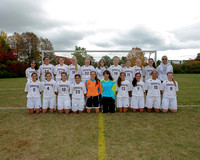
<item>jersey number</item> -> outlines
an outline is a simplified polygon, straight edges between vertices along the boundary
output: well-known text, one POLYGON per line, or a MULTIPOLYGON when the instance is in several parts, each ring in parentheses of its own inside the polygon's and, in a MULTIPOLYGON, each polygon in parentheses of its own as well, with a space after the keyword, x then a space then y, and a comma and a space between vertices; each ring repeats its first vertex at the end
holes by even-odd
POLYGON ((66 91, 66 88, 62 88, 62 91, 66 91))
POLYGON ((154 89, 158 89, 158 86, 154 86, 154 89))
POLYGON ((80 90, 75 90, 76 94, 80 94, 80 90))
POLYGON ((125 87, 122 87, 122 90, 125 91, 125 87))

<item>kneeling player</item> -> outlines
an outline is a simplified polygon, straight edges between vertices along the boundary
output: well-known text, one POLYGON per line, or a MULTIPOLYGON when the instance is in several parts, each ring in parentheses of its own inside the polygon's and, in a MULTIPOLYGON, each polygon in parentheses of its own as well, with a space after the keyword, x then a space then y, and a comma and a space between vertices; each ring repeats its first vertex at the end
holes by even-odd
POLYGON ((63 113, 63 110, 67 115, 71 110, 71 102, 69 94, 70 92, 70 84, 68 80, 67 82, 67 74, 66 72, 62 72, 61 75, 61 80, 57 83, 56 88, 56 93, 58 96, 58 109, 59 113, 63 113))
POLYGON ((127 112, 127 110, 129 106, 129 97, 131 94, 131 85, 129 81, 124 78, 126 78, 126 74, 125 72, 121 72, 119 77, 117 81, 116 89, 117 101, 117 107, 118 107, 120 112, 127 112))
POLYGON ((162 112, 168 112, 168 109, 172 112, 174 113, 177 112, 177 104, 176 91, 178 91, 178 84, 175 80, 174 82, 173 75, 173 73, 172 72, 168 72, 167 74, 168 80, 165 80, 162 84, 163 95, 162 104, 162 112))
POLYGON ((99 96, 101 92, 101 88, 100 81, 98 79, 95 71, 91 71, 90 74, 90 79, 86 80, 85 84, 87 92, 86 97, 87 95, 86 108, 87 113, 91 113, 91 111, 94 107, 96 113, 99 113, 100 104, 99 100, 99 96))
POLYGON ((51 113, 55 112, 53 111, 56 110, 56 93, 55 95, 56 87, 56 83, 55 81, 51 79, 52 75, 50 72, 48 72, 45 74, 45 78, 46 80, 42 82, 43 90, 43 107, 42 105, 43 111, 42 109, 43 113, 46 113, 48 108, 50 107, 50 113, 51 113))
POLYGON ((136 112, 137 110, 138 108, 140 112, 143 112, 144 110, 144 91, 145 93, 144 87, 144 83, 141 79, 141 75, 140 73, 136 73, 135 76, 135 77, 132 82, 133 87, 132 88, 132 92, 131 107, 133 112, 136 112))
POLYGON ((25 91, 27 95, 27 108, 29 109, 29 113, 33 114, 35 109, 36 113, 40 113, 41 103, 41 98, 42 86, 41 82, 37 80, 38 76, 35 72, 31 74, 32 80, 27 82, 26 84, 25 91))
POLYGON ((151 76, 152 74, 152 78, 147 80, 145 84, 146 96, 147 94, 146 98, 146 102, 147 112, 151 112, 153 107, 155 112, 160 112, 160 107, 161 91, 161 82, 158 78, 157 80, 158 72, 155 70, 153 70, 151 76))
POLYGON ((80 113, 82 113, 84 109, 86 94, 86 89, 84 83, 80 82, 81 81, 81 77, 80 74, 76 74, 75 77, 75 83, 72 84, 70 88, 70 96, 72 100, 72 109, 73 113, 77 114, 77 110, 80 113))

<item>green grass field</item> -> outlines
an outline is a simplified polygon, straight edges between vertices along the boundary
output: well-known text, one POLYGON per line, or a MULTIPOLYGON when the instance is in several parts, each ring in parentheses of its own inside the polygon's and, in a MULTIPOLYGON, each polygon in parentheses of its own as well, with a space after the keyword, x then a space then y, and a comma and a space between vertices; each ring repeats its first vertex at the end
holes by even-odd
MULTIPOLYGON (((11 159, 16 160, 33 160, 37 159, 52 160, 66 160, 70 159, 90 160, 94 160, 98 159, 99 129, 99 115, 94 113, 88 115, 84 113, 80 115, 69 114, 69 115, 54 113, 41 114, 37 115, 36 114, 30 115, 27 110, 19 109, 15 110, 7 109, 0 109, 0 159, 3 160, 11 159)), ((128 113, 103 114, 104 124, 105 146, 105 158, 109 160, 123 160, 142 159, 146 160, 169 159, 175 159, 196 160, 200 159, 200 107, 180 107, 177 114, 169 113, 133 113, 129 111, 128 113)), ((23 90, 26 82, 26 78, 16 78, 14 79, 0 79, 0 107, 26 107, 26 96, 23 90)), ((183 75, 179 74, 174 77, 179 82, 178 105, 200 105, 200 74, 191 74, 183 75)))

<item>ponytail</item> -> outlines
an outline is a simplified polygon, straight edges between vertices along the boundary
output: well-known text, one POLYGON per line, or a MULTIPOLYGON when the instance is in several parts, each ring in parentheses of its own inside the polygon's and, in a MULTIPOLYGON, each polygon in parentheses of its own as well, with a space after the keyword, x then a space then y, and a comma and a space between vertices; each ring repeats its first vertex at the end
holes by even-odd
POLYGON ((120 76, 119 75, 117 82, 118 87, 122 86, 121 85, 121 81, 122 81, 120 76))
POLYGON ((95 71, 91 71, 90 74, 93 72, 93 74, 94 72, 96 76, 95 77, 96 85, 98 85, 100 81, 97 77, 97 75, 95 71))
POLYGON ((132 82, 133 87, 137 86, 137 82, 136 77, 138 74, 141 76, 141 74, 139 73, 136 73, 134 78, 132 82))

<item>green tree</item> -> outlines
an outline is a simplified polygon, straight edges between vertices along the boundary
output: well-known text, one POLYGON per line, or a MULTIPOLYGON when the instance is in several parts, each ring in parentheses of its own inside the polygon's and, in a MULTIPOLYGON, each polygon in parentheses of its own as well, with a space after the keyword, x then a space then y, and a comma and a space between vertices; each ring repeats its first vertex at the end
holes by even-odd
POLYGON ((104 59, 106 64, 105 65, 109 67, 112 63, 112 59, 108 56, 106 55, 101 58, 104 59))
POLYGON ((1 30, 0 37, 0 46, 3 47, 4 51, 7 52, 10 50, 9 41, 9 39, 5 31, 1 30))

